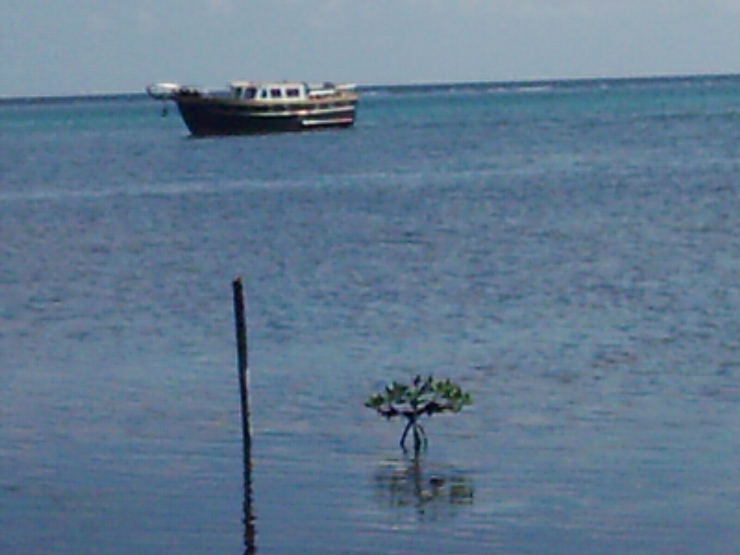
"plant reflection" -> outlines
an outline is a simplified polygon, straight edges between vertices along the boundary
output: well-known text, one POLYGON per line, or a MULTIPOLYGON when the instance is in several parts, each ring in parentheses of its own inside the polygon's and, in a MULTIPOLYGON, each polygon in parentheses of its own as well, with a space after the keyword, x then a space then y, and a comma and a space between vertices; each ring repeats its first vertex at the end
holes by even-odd
POLYGON ((398 460, 388 461, 379 469, 374 478, 377 495, 382 502, 393 508, 413 508, 420 517, 453 516, 461 506, 473 504, 474 498, 474 487, 470 479, 460 472, 450 469, 428 472, 424 472, 420 456, 398 460))

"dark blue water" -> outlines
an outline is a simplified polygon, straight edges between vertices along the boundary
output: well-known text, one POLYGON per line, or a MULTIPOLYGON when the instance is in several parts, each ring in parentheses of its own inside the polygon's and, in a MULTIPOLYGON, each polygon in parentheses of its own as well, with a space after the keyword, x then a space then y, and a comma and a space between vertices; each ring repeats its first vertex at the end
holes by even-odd
POLYGON ((160 106, 142 96, 1 102, 0 107, 0 549, 0 554, 231 554, 244 552, 244 481, 231 293, 231 279, 242 276, 248 303, 253 441, 253 503, 258 553, 728 554, 740 551, 740 441, 736 430, 740 404, 740 78, 679 79, 371 89, 364 91, 355 129, 308 134, 197 140, 189 138, 175 111, 161 119, 160 106), (365 398, 391 379, 406 379, 417 373, 453 378, 474 395, 474 405, 453 417, 437 417, 426 424, 431 446, 416 465, 397 448, 402 423, 387 423, 362 406, 365 398))

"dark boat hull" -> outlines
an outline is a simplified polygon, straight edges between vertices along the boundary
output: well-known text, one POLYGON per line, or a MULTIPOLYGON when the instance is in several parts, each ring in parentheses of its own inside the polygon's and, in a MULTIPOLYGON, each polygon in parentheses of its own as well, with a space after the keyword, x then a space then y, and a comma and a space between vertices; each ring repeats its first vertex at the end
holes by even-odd
POLYGON ((295 132, 327 128, 348 127, 354 124, 357 100, 346 100, 323 103, 303 103, 297 106, 280 105, 274 106, 263 106, 235 101, 228 99, 186 95, 181 95, 174 98, 185 124, 193 136, 203 136, 259 134, 282 132, 295 132))

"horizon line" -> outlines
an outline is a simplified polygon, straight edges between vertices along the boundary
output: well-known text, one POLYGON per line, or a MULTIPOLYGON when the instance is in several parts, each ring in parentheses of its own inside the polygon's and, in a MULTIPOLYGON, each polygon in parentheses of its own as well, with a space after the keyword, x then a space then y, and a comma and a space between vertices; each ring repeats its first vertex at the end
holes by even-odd
MULTIPOLYGON (((576 84, 580 83, 673 80, 682 80, 703 78, 718 79, 727 79, 740 78, 740 73, 711 73, 675 74, 642 74, 618 76, 586 77, 540 77, 496 80, 422 81, 403 83, 374 83, 356 84, 358 89, 372 90, 377 89, 395 89, 431 87, 497 86, 504 87, 509 87, 521 85, 529 85, 567 83, 576 84)), ((92 98, 103 99, 107 98, 136 97, 146 94, 146 83, 140 91, 101 91, 53 94, 7 95, 0 94, 0 102, 17 101, 58 101, 92 98)))

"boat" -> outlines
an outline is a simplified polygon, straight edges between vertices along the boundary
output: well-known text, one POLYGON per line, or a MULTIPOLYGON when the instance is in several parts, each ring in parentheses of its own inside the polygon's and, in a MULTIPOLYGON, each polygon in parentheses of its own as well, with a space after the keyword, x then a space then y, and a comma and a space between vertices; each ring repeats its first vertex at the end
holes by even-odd
POLYGON ((157 100, 170 100, 174 97, 174 93, 178 91, 181 88, 179 84, 173 83, 155 83, 147 86, 146 89, 147 93, 153 98, 157 100))
POLYGON ((291 132, 329 128, 349 127, 354 124, 359 95, 354 84, 338 85, 328 82, 317 85, 300 82, 271 82, 235 81, 230 83, 227 90, 214 92, 170 83, 160 83, 147 86, 147 93, 157 100, 174 101, 185 124, 193 136, 239 135, 278 132, 291 132))

